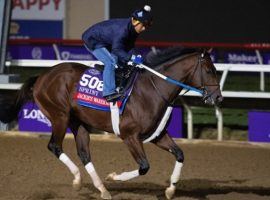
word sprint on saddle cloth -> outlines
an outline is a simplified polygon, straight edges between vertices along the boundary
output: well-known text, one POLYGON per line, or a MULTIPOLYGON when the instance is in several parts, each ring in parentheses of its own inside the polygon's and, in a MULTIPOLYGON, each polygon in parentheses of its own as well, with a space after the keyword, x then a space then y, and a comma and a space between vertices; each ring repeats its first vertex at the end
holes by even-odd
MULTIPOLYGON (((96 69, 92 68, 86 70, 81 77, 79 82, 77 86, 77 90, 74 97, 79 105, 89 107, 93 109, 100 110, 108 112, 110 112, 110 104, 104 99, 102 94, 103 88, 103 73, 96 69)), ((125 97, 115 103, 119 109, 121 115, 125 107, 127 100, 131 93, 132 87, 126 92, 126 93, 125 97)))

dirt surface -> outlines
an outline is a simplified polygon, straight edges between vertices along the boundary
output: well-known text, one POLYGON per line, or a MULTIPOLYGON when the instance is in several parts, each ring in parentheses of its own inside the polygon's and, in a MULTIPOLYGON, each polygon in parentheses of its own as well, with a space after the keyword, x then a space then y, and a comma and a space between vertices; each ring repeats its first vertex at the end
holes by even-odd
MULTIPOLYGON (((217 200, 270 200, 270 144, 261 145, 239 142, 192 141, 178 140, 177 142, 182 148, 185 154, 185 163, 182 172, 182 176, 181 180, 177 186, 177 191, 174 199, 179 200, 192 200, 196 199, 217 200)), ((74 200, 80 200, 99 199, 99 194, 92 184, 90 179, 76 154, 74 139, 66 138, 64 144, 64 149, 67 155, 79 166, 83 179, 83 188, 79 191, 72 190, 72 176, 66 167, 53 156, 47 149, 47 144, 50 137, 37 137, 13 136, 9 133, 0 133, 0 199, 3 200, 61 200, 65 199, 74 200)), ((164 195, 164 191, 169 182, 169 178, 172 172, 175 161, 173 156, 151 144, 146 144, 145 148, 150 164, 150 170, 146 175, 127 182, 112 182, 104 181, 107 188, 111 193, 114 199, 135 200, 146 200, 165 199, 164 195)), ((103 181, 107 174, 114 171, 118 173, 137 169, 137 165, 133 160, 126 147, 122 142, 114 137, 106 138, 108 137, 93 136, 91 139, 91 150, 93 163, 103 181)))

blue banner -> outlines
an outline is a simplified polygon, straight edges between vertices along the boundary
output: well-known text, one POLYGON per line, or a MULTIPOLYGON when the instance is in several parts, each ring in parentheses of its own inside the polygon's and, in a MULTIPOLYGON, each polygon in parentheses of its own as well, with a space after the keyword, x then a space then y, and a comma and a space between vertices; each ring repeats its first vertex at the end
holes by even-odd
POLYGON ((63 37, 63 21, 61 20, 56 21, 48 20, 12 20, 11 25, 10 38, 14 38, 27 39, 31 38, 32 39, 36 39, 40 38, 47 39, 62 39, 63 37))

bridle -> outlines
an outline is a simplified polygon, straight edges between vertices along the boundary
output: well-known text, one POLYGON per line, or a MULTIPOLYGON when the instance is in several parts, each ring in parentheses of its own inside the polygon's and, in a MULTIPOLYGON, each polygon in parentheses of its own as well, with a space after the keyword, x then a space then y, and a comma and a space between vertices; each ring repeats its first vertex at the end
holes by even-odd
MULTIPOLYGON (((203 75, 203 69, 202 62, 204 62, 206 61, 205 57, 205 53, 201 53, 198 57, 198 61, 195 67, 194 68, 193 72, 191 74, 191 79, 189 80, 192 80, 197 70, 200 70, 201 78, 200 77, 201 83, 199 86, 194 86, 194 87, 203 91, 203 101, 204 101, 210 97, 220 88, 220 85, 218 84, 205 84, 205 81, 203 75), (216 89, 212 91, 212 92, 208 94, 206 87, 208 87, 209 86, 216 86, 216 89)), ((189 91, 187 90, 184 94, 189 91)))

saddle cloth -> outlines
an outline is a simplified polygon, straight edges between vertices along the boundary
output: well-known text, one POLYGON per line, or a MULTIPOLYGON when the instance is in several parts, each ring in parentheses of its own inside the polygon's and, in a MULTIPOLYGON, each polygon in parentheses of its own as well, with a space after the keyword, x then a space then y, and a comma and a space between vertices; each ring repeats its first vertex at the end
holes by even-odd
MULTIPOLYGON (((110 112, 110 105, 102 95, 103 87, 103 75, 102 71, 100 71, 94 68, 90 68, 85 71, 81 77, 79 82, 77 85, 76 94, 75 92, 74 98, 77 102, 79 105, 89 107, 93 109, 100 110, 108 112, 110 112)), ((119 113, 122 114, 129 96, 130 96, 136 77, 129 88, 130 89, 127 89, 124 96, 118 101, 116 103, 119 109, 119 113)))

